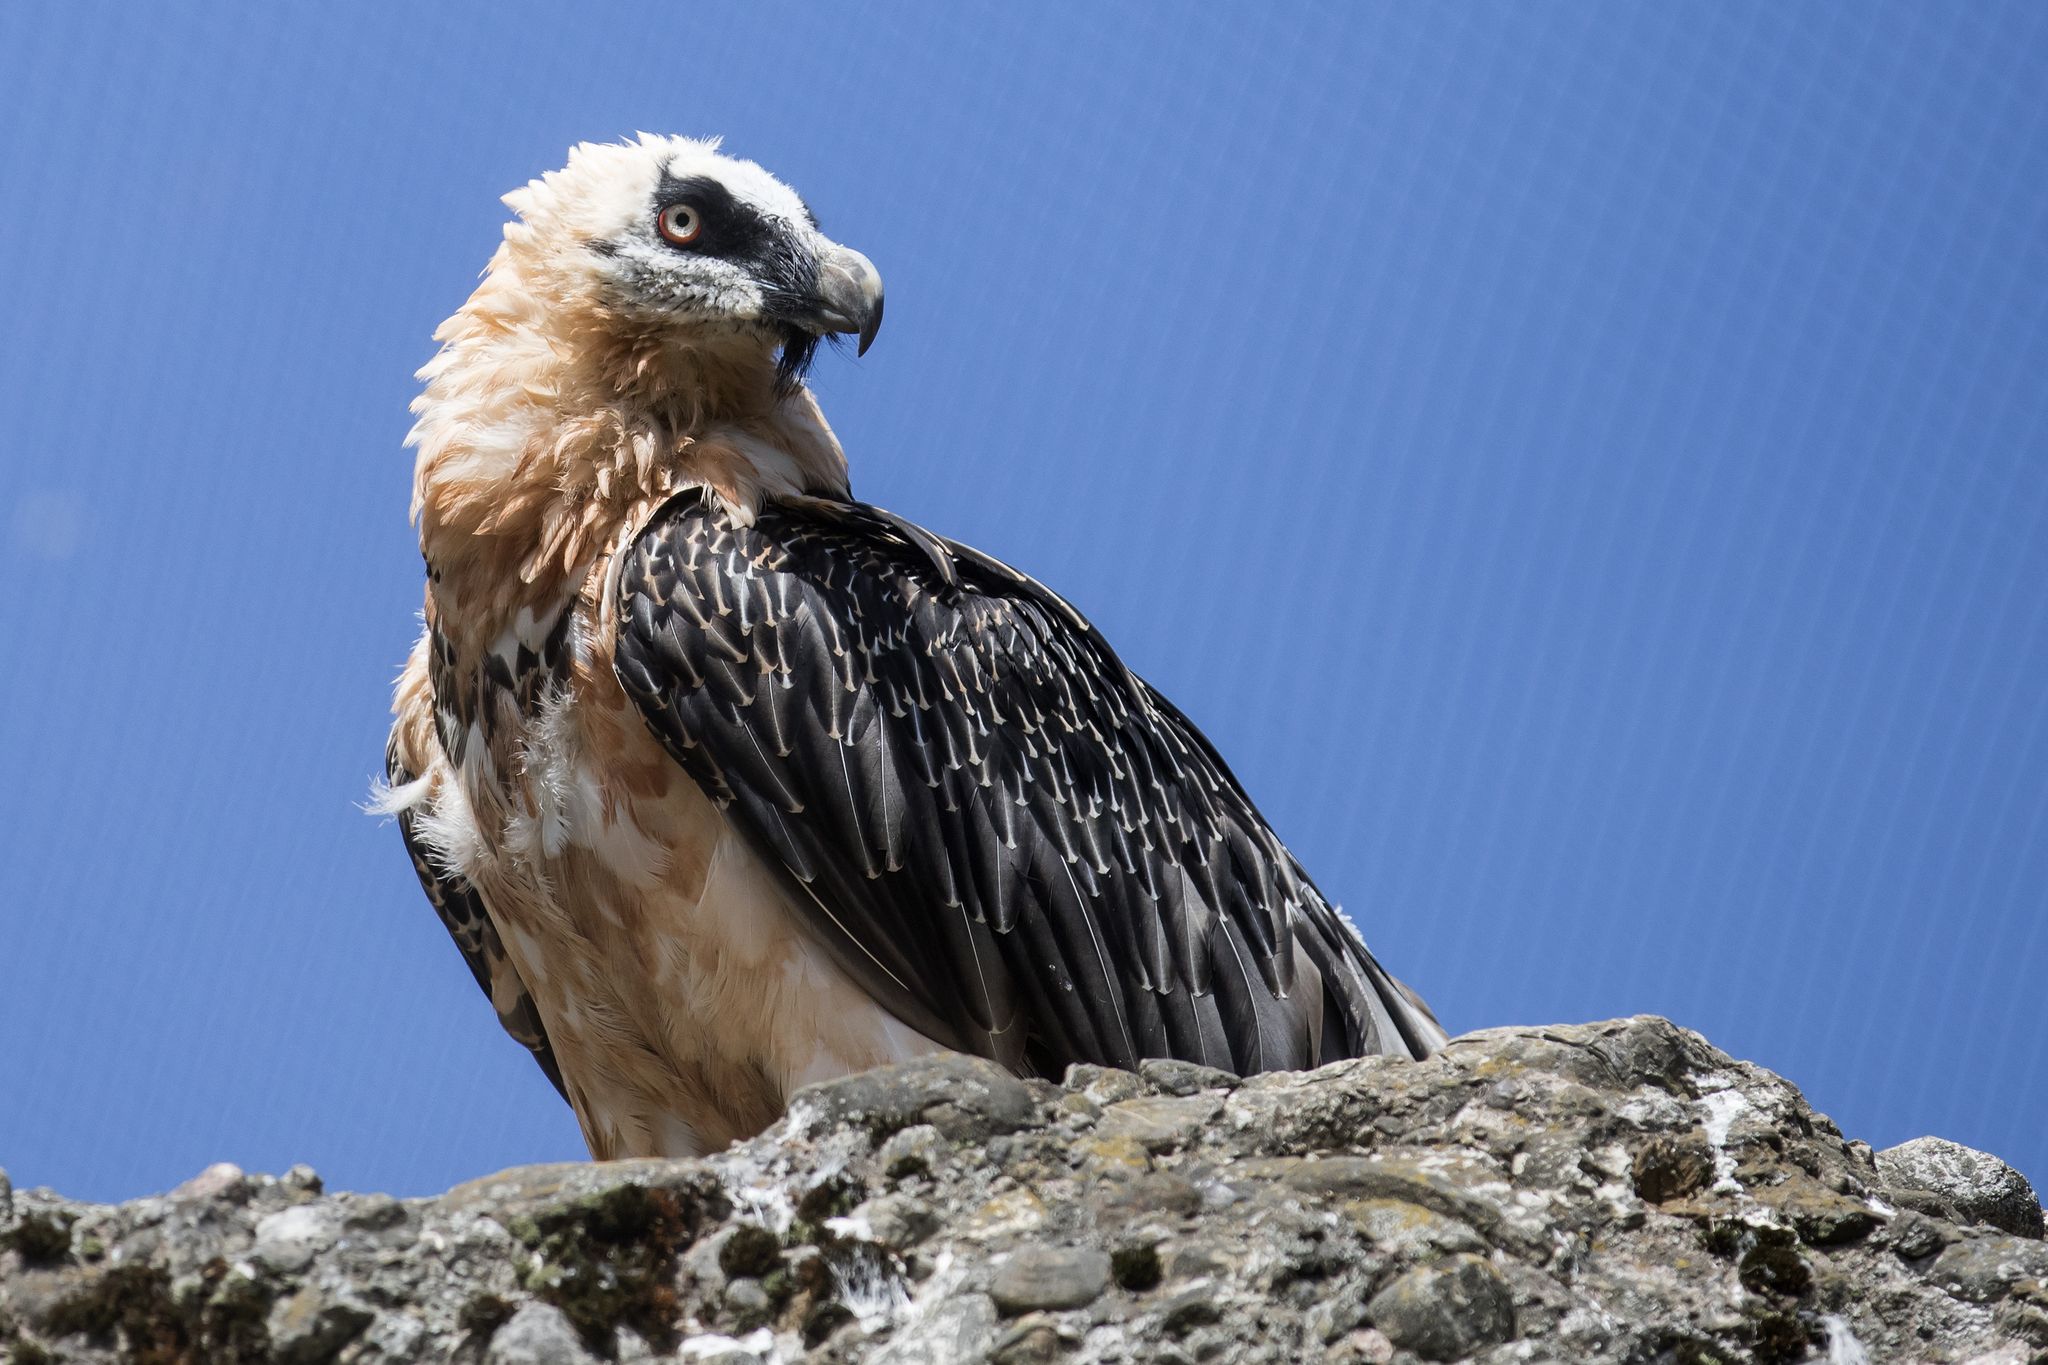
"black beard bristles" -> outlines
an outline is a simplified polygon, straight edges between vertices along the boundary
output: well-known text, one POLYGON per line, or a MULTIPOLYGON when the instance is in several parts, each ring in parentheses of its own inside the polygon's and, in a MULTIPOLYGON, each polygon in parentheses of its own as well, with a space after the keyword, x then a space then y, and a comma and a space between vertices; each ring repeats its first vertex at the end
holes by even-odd
POLYGON ((814 362, 821 342, 829 342, 834 350, 844 355, 850 343, 847 337, 840 334, 820 335, 792 325, 781 328, 782 342, 776 370, 777 394, 785 396, 795 390, 807 376, 814 362))
POLYGON ((786 326, 781 329, 782 344, 776 367, 776 386, 778 394, 785 396, 794 391, 807 375, 815 359, 822 337, 817 334, 795 326, 786 326))

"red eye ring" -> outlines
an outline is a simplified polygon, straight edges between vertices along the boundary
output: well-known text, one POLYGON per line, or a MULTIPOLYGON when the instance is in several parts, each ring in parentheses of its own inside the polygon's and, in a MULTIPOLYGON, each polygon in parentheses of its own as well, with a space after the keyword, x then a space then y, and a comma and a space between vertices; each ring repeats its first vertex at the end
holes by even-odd
POLYGON ((695 206, 685 203, 673 203, 662 208, 657 217, 657 229, 665 240, 677 245, 689 245, 698 239, 703 229, 702 215, 695 206))

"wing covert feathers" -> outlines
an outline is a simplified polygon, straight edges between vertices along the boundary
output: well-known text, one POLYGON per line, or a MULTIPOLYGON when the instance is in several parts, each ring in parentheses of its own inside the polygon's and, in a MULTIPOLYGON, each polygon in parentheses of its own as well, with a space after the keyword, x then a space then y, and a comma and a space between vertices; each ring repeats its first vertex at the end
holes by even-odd
POLYGON ((669 502, 625 551, 618 582, 617 674, 664 748, 791 879, 836 958, 898 1016, 946 1044, 1056 1077, 1072 1061, 1132 1066, 1143 1057, 1180 1057, 1246 1074, 1377 1052, 1426 1055, 1443 1036, 1374 960, 1273 834, 1213 748, 1174 707, 1131 673, 1072 606, 1018 571, 873 507, 808 498, 769 506, 747 527, 688 493, 669 502))

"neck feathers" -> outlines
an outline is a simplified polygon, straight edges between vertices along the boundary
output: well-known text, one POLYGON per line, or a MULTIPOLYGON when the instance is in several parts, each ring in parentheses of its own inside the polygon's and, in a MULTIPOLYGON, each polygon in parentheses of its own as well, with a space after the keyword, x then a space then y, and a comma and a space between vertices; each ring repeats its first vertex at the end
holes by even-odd
POLYGON ((508 247, 501 247, 479 289, 434 335, 443 348, 419 374, 427 387, 412 405, 418 419, 408 439, 418 450, 412 508, 444 630, 458 617, 489 636, 521 608, 558 600, 658 504, 684 487, 707 487, 747 522, 766 500, 801 493, 847 496, 846 463, 840 446, 807 390, 778 391, 772 347, 737 335, 725 349, 685 345, 656 331, 633 328, 593 300, 541 299, 526 287, 508 247))

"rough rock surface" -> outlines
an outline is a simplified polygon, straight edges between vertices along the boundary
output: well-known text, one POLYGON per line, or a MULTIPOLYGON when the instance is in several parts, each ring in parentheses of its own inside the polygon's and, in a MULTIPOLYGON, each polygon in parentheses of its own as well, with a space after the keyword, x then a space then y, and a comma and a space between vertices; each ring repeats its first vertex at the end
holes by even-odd
POLYGON ((0 1354, 14 1361, 283 1362, 465 1361, 488 1365, 610 1361, 1236 1361, 1727 1362, 2048 1361, 2048 1243, 2039 1240, 2040 1207, 1979 1157, 1883 1162, 1806 1105, 1793 1086, 1660 1019, 1476 1033, 1424 1064, 1377 1058, 1242 1081, 1201 1068, 1150 1063, 1140 1074, 1079 1067, 1058 1087, 957 1058, 871 1073, 803 1091, 782 1125, 708 1160, 516 1168, 426 1200, 325 1193, 304 1167, 273 1179, 217 1166, 169 1195, 104 1207, 0 1187, 0 1354))
POLYGON ((2040 1238, 2044 1230, 2041 1204, 2028 1181, 2017 1171, 1998 1158, 1937 1137, 1921 1137, 1877 1153, 1875 1159, 1881 1176, 1899 1201, 1926 1208, 1928 1198, 1936 1201, 1931 1211, 1962 1221, 1982 1222, 2025 1237, 2040 1238))

